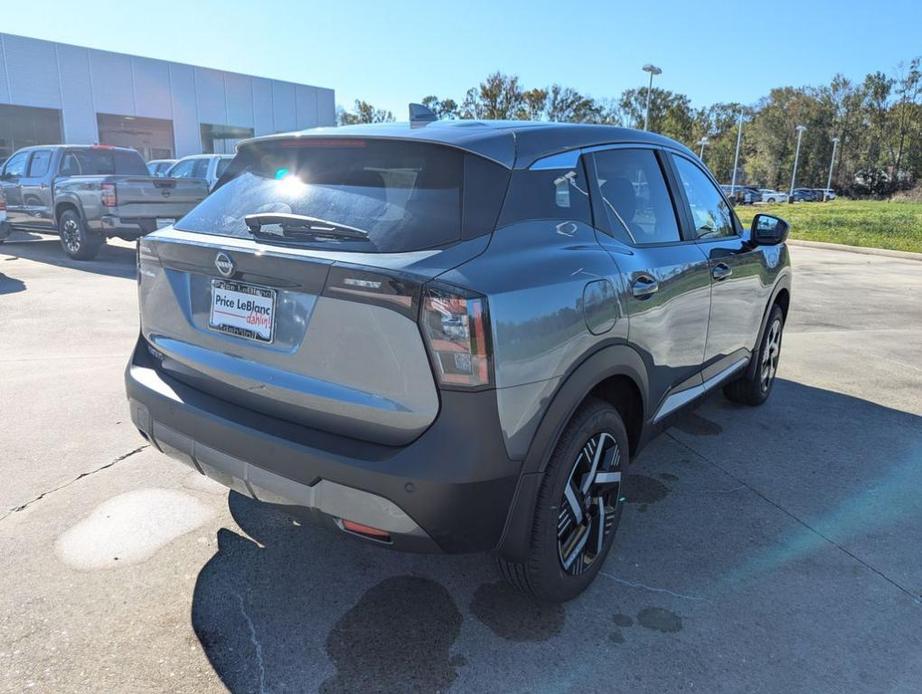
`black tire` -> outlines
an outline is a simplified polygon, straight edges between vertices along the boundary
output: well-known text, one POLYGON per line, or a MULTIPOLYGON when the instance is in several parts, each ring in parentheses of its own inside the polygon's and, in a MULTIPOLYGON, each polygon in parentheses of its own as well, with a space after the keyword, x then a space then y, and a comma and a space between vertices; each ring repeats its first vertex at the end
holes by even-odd
POLYGON ((67 209, 60 215, 58 227, 62 249, 67 256, 76 260, 88 260, 94 258, 98 253, 105 240, 102 236, 90 232, 81 216, 75 210, 67 209))
POLYGON ((541 601, 559 603, 575 598, 591 583, 600 569, 613 543, 623 509, 621 475, 627 466, 629 454, 627 433, 619 413, 607 402, 593 398, 586 401, 575 413, 565 429, 549 461, 537 499, 528 559, 522 564, 499 558, 497 563, 504 578, 517 588, 541 601), (573 511, 574 506, 568 498, 580 509, 578 517, 573 511))
POLYGON ((775 198, 768 198, 767 203, 771 204, 776 202, 775 198))
POLYGON ((733 402, 754 406, 763 404, 771 393, 779 362, 784 323, 784 313, 778 305, 774 305, 770 312, 766 327, 758 352, 755 356, 757 360, 752 376, 748 376, 748 368, 744 376, 725 385, 723 389, 724 395, 733 402))

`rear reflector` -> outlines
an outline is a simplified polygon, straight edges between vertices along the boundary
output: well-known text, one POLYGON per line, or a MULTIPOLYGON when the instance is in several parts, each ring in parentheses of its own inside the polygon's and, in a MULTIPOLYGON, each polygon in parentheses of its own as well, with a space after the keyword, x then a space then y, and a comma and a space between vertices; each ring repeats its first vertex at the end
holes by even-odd
POLYGON ((340 523, 342 528, 347 531, 374 539, 390 542, 390 534, 386 531, 362 524, 347 520, 341 518, 340 523))
POLYGON ((430 285, 424 290, 420 320, 440 385, 450 387, 473 388, 491 385, 492 377, 491 353, 486 300, 483 296, 465 294, 456 289, 437 285, 430 285))

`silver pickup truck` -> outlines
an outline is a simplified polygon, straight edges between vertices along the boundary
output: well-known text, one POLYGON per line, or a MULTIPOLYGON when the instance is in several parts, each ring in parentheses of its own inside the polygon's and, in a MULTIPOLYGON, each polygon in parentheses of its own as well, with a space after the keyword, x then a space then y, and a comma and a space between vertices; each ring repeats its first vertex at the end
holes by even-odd
POLYGON ((131 240, 174 223, 208 195, 207 183, 198 180, 151 177, 139 152, 132 149, 105 146, 53 145, 24 148, 16 152, 4 163, 0 176, 0 190, 5 198, 9 225, 12 229, 59 235, 64 252, 72 258, 81 260, 94 258, 107 237, 116 237, 131 240))

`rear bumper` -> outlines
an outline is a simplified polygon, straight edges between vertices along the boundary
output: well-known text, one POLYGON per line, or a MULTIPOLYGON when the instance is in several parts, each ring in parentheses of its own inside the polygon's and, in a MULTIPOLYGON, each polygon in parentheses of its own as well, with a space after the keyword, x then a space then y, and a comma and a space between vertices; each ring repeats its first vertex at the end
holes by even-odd
POLYGON ((241 493, 337 527, 341 518, 388 531, 395 550, 457 553, 491 551, 499 545, 521 467, 507 458, 493 392, 442 392, 439 417, 420 437, 406 446, 390 447, 326 433, 246 409, 189 387, 160 372, 141 339, 124 374, 132 421, 158 449, 241 493))
MULTIPOLYGON (((157 217, 123 217, 113 214, 105 214, 97 220, 90 220, 89 225, 92 230, 107 236, 116 236, 126 238, 138 238, 157 230, 157 217)), ((169 219, 178 219, 180 216, 176 216, 169 219)))

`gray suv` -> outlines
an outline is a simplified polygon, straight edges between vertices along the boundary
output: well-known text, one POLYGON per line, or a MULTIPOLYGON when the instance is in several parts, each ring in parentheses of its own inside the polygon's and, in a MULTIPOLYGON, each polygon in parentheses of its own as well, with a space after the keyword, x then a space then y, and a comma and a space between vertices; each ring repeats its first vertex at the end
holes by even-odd
POLYGON ((446 121, 343 127, 246 140, 215 191, 174 226, 141 238, 138 253, 141 334, 125 375, 132 420, 144 436, 163 452, 242 494, 316 520, 363 541, 408 551, 493 552, 511 583, 545 601, 573 599, 593 580, 612 544, 625 501, 633 494, 626 466, 679 409, 718 386, 735 402, 760 405, 772 391, 791 291, 786 222, 761 214, 744 230, 711 174, 685 146, 655 134, 605 126, 515 122, 446 121))

